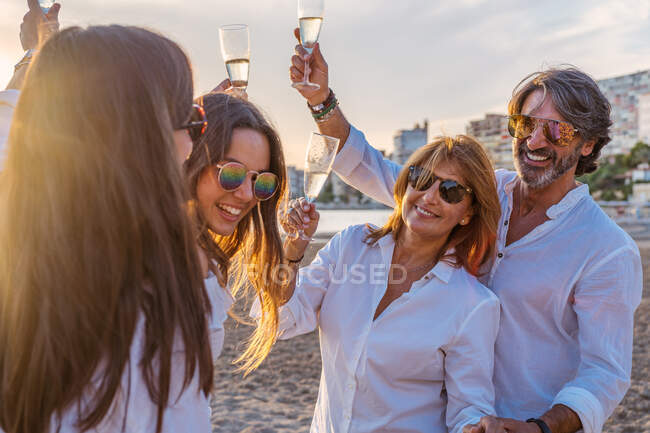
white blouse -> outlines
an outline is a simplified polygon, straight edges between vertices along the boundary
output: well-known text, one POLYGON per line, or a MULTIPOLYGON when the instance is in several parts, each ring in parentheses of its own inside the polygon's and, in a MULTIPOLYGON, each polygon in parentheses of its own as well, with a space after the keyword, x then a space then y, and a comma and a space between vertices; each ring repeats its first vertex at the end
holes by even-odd
MULTIPOLYGON (((506 245, 509 220, 513 207, 513 191, 517 177, 515 172, 497 170, 496 175, 502 214, 497 235, 497 254, 485 278, 487 286, 498 296, 501 303, 501 324, 495 348, 495 404, 498 415, 523 420, 541 415, 556 403, 568 406, 579 415, 585 433, 600 433, 604 423, 623 398, 630 384, 633 345, 634 313, 640 302, 643 288, 640 254, 634 241, 602 211, 590 196, 588 186, 582 185, 568 192, 562 200, 546 211, 547 221, 516 242, 506 245)), ((345 182, 385 204, 394 206, 393 187, 401 168, 370 146, 361 132, 354 127, 332 167, 345 182)))
MULTIPOLYGON (((108 416, 95 428, 89 431, 93 433, 121 432, 124 421, 127 433, 155 433, 157 414, 157 407, 151 400, 138 362, 142 356, 144 340, 144 317, 141 316, 138 322, 131 349, 129 362, 123 375, 121 389, 116 396, 113 404, 114 412, 108 416), (126 392, 130 385, 130 392, 128 402, 126 392)), ((184 374, 185 359, 181 343, 177 340, 172 357, 172 367, 170 395, 170 404, 164 413, 163 432, 167 433, 188 432, 201 432, 208 433, 212 431, 210 418, 211 412, 208 399, 199 388, 197 371, 187 388, 181 393, 184 374)), ((227 313, 233 303, 233 299, 229 292, 221 286, 215 276, 211 276, 204 281, 211 302, 212 312, 209 322, 209 329, 213 359, 217 358, 222 350, 224 338, 224 322, 227 317, 227 313)), ((77 409, 70 409, 63 415, 60 433, 71 433, 80 431, 75 427, 78 417, 77 409)), ((50 432, 56 432, 56 424, 52 421, 50 432)), ((92 392, 87 392, 88 397, 92 397, 92 392)))
MULTIPOLYGON (((386 290, 394 246, 393 236, 384 236, 372 247, 362 241, 368 230, 363 226, 353 226, 336 235, 318 254, 312 264, 300 270, 299 281, 292 297, 280 310, 280 338, 285 339, 319 329, 322 363, 320 386, 311 433, 348 432, 460 432, 464 425, 477 422, 482 415, 493 414, 494 396, 492 382, 494 344, 499 323, 499 303, 495 296, 464 270, 440 262, 421 279, 413 284, 410 290, 394 301, 373 321, 375 311, 386 290)), ((259 318, 259 303, 254 303, 251 316, 259 318)))

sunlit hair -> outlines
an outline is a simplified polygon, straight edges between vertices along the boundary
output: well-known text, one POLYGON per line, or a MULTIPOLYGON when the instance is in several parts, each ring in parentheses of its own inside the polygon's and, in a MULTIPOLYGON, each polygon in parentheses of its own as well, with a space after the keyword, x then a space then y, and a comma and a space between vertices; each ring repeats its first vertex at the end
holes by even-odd
POLYGON ((35 433, 55 431, 63 413, 80 411, 77 426, 81 432, 97 426, 104 418, 124 412, 123 430, 130 387, 121 387, 122 375, 131 368, 141 369, 149 396, 157 406, 156 432, 162 431, 164 410, 179 396, 170 394, 170 383, 181 383, 180 378, 171 379, 173 341, 183 344, 183 390, 191 383, 197 369, 199 389, 207 396, 212 387, 213 369, 207 322, 210 306, 199 265, 193 229, 184 206, 187 196, 173 138, 173 130, 187 121, 191 112, 193 86, 190 66, 184 53, 175 43, 149 31, 134 27, 100 26, 62 30, 44 44, 27 74, 10 133, 8 156, 0 180, 0 425, 6 433, 35 433), (143 328, 142 359, 129 359, 134 335, 139 326, 143 328))
POLYGON ((250 102, 224 94, 212 93, 199 98, 205 109, 208 120, 208 127, 199 144, 195 146, 185 166, 194 203, 192 207, 198 225, 199 243, 211 260, 217 263, 219 272, 230 285, 230 289, 234 296, 250 283, 262 305, 262 316, 244 352, 236 361, 241 364, 241 369, 247 373, 257 368, 268 354, 276 338, 278 326, 278 308, 282 300, 283 284, 280 278, 269 273, 280 269, 283 257, 283 249, 278 226, 277 215, 280 208, 286 201, 287 190, 286 169, 280 139, 274 128, 259 110, 250 102), (266 137, 270 146, 270 171, 279 177, 279 189, 271 199, 259 202, 239 223, 232 235, 222 236, 212 231, 198 209, 197 186, 200 176, 222 160, 229 149, 233 133, 236 128, 252 129, 266 137))
POLYGON ((574 174, 578 176, 595 171, 598 166, 598 161, 602 148, 612 140, 609 134, 612 123, 610 117, 611 105, 599 88, 597 83, 587 74, 572 66, 566 66, 533 73, 524 78, 515 88, 508 106, 508 114, 521 114, 522 107, 530 94, 537 90, 542 90, 544 98, 550 96, 554 107, 562 117, 576 128, 584 140, 595 140, 592 152, 588 156, 581 155, 574 174))
POLYGON ((394 197, 396 204, 393 213, 383 227, 376 229, 369 227, 370 232, 365 241, 372 245, 385 235, 391 234, 396 241, 405 224, 402 213, 402 205, 408 186, 409 166, 421 166, 428 175, 423 175, 418 182, 423 184, 430 179, 430 174, 443 164, 449 165, 460 179, 461 184, 472 189, 472 205, 474 213, 468 225, 458 225, 453 228, 445 244, 441 249, 439 258, 457 267, 463 267, 473 275, 478 275, 479 269, 491 256, 495 242, 497 226, 500 216, 500 206, 496 189, 496 182, 492 165, 482 145, 469 136, 459 135, 455 137, 438 137, 432 142, 416 150, 407 161, 399 175, 394 187, 394 197), (453 247, 453 252, 446 254, 453 247))

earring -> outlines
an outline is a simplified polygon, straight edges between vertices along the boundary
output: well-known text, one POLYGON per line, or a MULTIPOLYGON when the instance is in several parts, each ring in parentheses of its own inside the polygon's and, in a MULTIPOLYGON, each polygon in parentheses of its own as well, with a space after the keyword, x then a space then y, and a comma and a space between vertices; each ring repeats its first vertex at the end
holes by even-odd
POLYGON ((463 225, 465 224, 465 219, 464 218, 460 221, 461 225, 463 225))

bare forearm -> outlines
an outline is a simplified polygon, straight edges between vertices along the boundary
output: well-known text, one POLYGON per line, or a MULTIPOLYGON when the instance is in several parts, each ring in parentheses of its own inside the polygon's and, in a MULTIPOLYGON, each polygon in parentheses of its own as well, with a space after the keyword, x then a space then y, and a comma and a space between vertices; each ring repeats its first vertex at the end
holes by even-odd
POLYGON ((351 126, 347 120, 339 107, 334 109, 334 114, 326 120, 322 122, 317 122, 317 126, 322 134, 337 138, 340 140, 339 147, 337 152, 341 151, 349 135, 351 126))
POLYGON ((282 278, 286 278, 286 283, 284 287, 282 299, 284 304, 290 300, 294 293, 297 282, 297 278, 300 262, 304 256, 304 254, 308 241, 286 239, 283 246, 285 258, 285 269, 287 270, 287 274, 282 276, 282 278))
POLYGON ((554 406, 548 411, 540 417, 548 426, 553 433, 574 433, 580 430, 582 427, 581 421, 579 417, 573 410, 566 406, 558 404, 554 406))

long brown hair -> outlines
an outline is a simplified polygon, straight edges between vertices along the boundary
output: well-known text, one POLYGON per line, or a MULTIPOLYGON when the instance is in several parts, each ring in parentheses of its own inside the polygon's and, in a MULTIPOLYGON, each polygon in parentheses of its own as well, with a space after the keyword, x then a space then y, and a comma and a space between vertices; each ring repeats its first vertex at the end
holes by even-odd
POLYGON ((187 387, 198 369, 199 387, 207 396, 212 386, 212 362, 207 324, 210 305, 203 283, 192 226, 184 206, 187 197, 173 139, 173 130, 186 122, 191 112, 193 86, 190 65, 183 51, 174 42, 141 28, 114 26, 66 29, 46 41, 28 72, 10 132, 8 157, 0 179, 0 424, 6 433, 38 433, 47 431, 68 410, 81 407, 77 426, 83 431, 94 427, 113 413, 115 396, 124 391, 120 383, 127 364, 136 364, 140 368, 151 399, 157 406, 156 432, 162 431, 163 415, 170 396, 171 357, 175 334, 182 340, 185 359, 183 389, 187 387), (136 326, 143 326, 142 359, 129 359, 136 326))
MULTIPOLYGON (((366 243, 373 244, 387 234, 391 234, 396 240, 404 224, 402 216, 402 202, 408 186, 409 167, 413 165, 422 167, 430 174, 441 164, 449 164, 456 169, 464 185, 472 189, 473 216, 467 225, 458 225, 452 229, 446 243, 441 250, 441 259, 457 267, 463 267, 470 273, 476 276, 480 268, 490 257, 493 250, 500 213, 500 206, 496 188, 496 181, 492 165, 482 145, 469 136, 460 135, 453 137, 438 137, 432 142, 416 150, 407 161, 399 175, 394 187, 394 197, 396 204, 393 213, 383 227, 376 229, 371 228, 366 238, 366 243), (448 254, 444 253, 453 248, 453 252, 448 254)), ((424 177, 420 182, 427 182, 424 177)))
POLYGON ((194 203, 192 207, 199 233, 199 243, 210 259, 217 263, 219 273, 231 282, 231 292, 235 295, 250 283, 261 303, 262 309, 261 320, 249 341, 246 350, 236 361, 241 363, 240 369, 248 373, 257 368, 268 354, 276 338, 278 326, 278 308, 282 301, 284 282, 275 275, 283 260, 283 250, 278 226, 277 215, 282 205, 286 203, 287 188, 286 171, 280 138, 274 128, 261 112, 250 102, 224 94, 212 93, 199 98, 207 114, 208 127, 200 142, 195 146, 185 166, 194 203), (235 128, 245 128, 254 130, 266 137, 270 146, 270 171, 279 177, 279 189, 271 199, 259 202, 239 223, 234 232, 228 236, 222 236, 212 231, 199 211, 197 204, 197 185, 201 174, 223 159, 229 148, 235 128))

